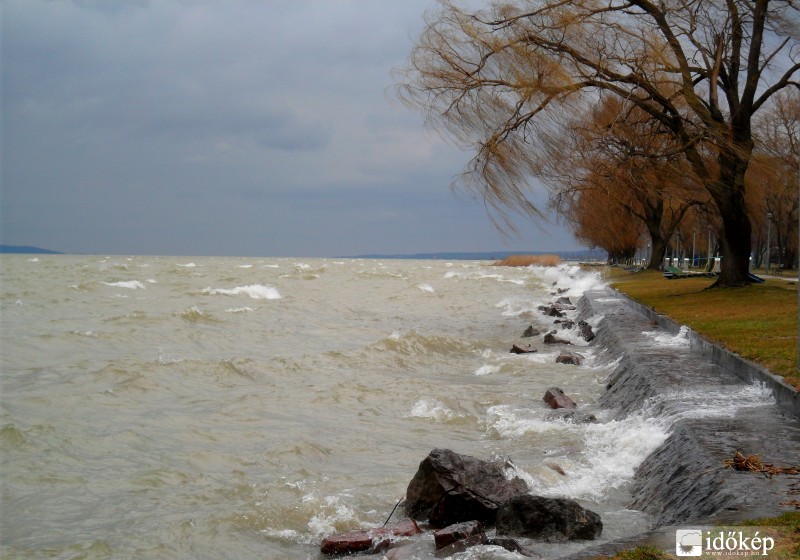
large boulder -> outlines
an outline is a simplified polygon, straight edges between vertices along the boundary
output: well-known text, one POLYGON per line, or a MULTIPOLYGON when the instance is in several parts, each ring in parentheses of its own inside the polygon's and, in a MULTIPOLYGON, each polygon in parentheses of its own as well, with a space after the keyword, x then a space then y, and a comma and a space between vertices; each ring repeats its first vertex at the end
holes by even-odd
POLYGON ((551 387, 546 392, 543 399, 552 409, 566 408, 571 409, 577 407, 576 403, 569 397, 558 387, 551 387))
POLYGON ((485 461, 468 455, 462 455, 448 449, 434 449, 420 464, 417 472, 407 488, 405 508, 409 517, 419 520, 427 519, 434 527, 442 527, 466 521, 477 520, 487 525, 493 525, 498 507, 509 498, 525 494, 528 490, 526 483, 520 478, 506 479, 502 463, 485 461))
POLYGON ((498 510, 496 520, 497 534, 515 536, 548 541, 589 540, 598 538, 602 532, 602 521, 598 514, 581 506, 573 500, 527 495, 528 494, 508 499, 498 510))

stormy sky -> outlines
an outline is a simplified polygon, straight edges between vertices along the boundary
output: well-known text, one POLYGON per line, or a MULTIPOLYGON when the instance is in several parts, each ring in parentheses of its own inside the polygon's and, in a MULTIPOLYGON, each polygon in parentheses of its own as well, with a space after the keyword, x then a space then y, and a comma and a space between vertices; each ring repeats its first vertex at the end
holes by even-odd
POLYGON ((4 0, 2 7, 2 179, 0 194, 0 243, 36 246, 65 252, 123 254, 313 256, 453 251, 567 250, 579 247, 570 234, 553 220, 538 226, 520 217, 518 235, 497 232, 481 200, 450 190, 450 183, 472 157, 423 127, 423 117, 394 101, 392 69, 404 63, 431 0, 4 0))

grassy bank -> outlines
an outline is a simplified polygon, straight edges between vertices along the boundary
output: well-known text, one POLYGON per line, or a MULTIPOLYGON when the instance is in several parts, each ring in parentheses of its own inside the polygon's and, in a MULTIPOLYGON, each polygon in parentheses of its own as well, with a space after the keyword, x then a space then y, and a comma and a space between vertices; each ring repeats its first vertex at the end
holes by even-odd
POLYGON ((800 389, 800 373, 797 368, 798 358, 798 305, 796 281, 769 279, 764 283, 745 287, 707 290, 714 280, 707 278, 687 278, 666 280, 661 273, 653 271, 631 272, 616 268, 609 268, 607 274, 612 287, 682 324, 686 325, 712 341, 782 376, 791 384, 800 389))

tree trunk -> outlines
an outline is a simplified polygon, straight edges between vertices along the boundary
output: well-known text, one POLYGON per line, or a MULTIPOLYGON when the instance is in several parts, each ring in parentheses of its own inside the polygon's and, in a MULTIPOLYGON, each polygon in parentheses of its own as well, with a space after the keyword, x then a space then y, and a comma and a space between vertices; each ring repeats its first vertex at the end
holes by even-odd
POLYGON ((662 271, 667 248, 665 241, 661 238, 660 234, 654 236, 651 231, 651 238, 652 250, 650 262, 647 268, 649 270, 653 270, 662 271))
POLYGON ((713 287, 727 287, 747 285, 751 283, 750 277, 751 225, 744 198, 744 189, 738 187, 722 188, 710 190, 718 207, 722 220, 722 229, 720 238, 721 272, 713 287))

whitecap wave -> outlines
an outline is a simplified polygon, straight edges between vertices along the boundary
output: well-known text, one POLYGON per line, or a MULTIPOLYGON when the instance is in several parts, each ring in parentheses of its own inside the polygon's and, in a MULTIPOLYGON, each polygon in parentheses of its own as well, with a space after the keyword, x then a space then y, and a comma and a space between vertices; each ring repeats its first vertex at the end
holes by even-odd
POLYGON ((312 535, 319 537, 333 533, 341 529, 343 524, 352 520, 356 517, 354 509, 350 506, 342 501, 341 497, 337 495, 326 496, 321 498, 317 497, 313 492, 302 497, 302 503, 312 505, 318 510, 311 518, 308 523, 308 527, 312 535))
POLYGON ((562 466, 570 475, 559 479, 555 483, 545 485, 537 482, 536 477, 525 477, 534 493, 552 497, 567 496, 574 499, 601 500, 612 490, 625 486, 633 477, 637 468, 645 458, 662 444, 670 434, 664 423, 652 418, 637 415, 621 421, 584 425, 583 450, 577 458, 563 460, 562 466))
POLYGON ((502 366, 498 365, 490 364, 485 364, 479 368, 475 371, 475 375, 480 376, 488 375, 499 372, 502 366))
POLYGON ((209 287, 203 290, 203 293, 210 295, 246 295, 254 299, 279 299, 283 296, 273 287, 268 285, 249 285, 247 286, 241 286, 230 289, 216 288, 213 289, 209 287))
POLYGON ((408 415, 410 417, 424 418, 431 419, 437 422, 446 422, 460 416, 442 402, 435 399, 423 398, 415 403, 408 415))
POLYGON ((132 281, 108 282, 102 282, 103 284, 108 286, 121 288, 128 289, 146 289, 145 285, 139 281, 134 280, 132 281))

